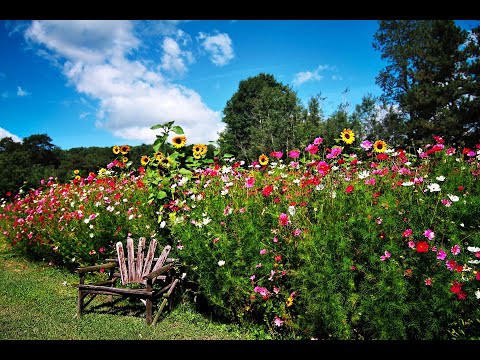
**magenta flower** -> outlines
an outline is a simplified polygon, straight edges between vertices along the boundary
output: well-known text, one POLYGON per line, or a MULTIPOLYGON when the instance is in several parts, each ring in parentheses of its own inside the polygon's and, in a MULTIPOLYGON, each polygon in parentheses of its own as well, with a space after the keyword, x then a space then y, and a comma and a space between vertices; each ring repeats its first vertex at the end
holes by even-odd
POLYGON ((284 213, 283 213, 279 215, 279 224, 283 226, 286 226, 290 224, 290 221, 288 215, 284 213))
POLYGON ((279 151, 274 151, 276 152, 272 152, 271 151, 270 156, 274 157, 278 159, 281 159, 283 155, 283 152, 279 151))
POLYGON ((406 229, 406 230, 402 232, 402 235, 403 237, 407 237, 411 236, 413 232, 412 229, 406 229))
POLYGON ((322 144, 323 140, 323 138, 319 137, 318 137, 314 139, 313 144, 318 146, 322 144))
POLYGON ((461 251, 460 246, 458 245, 454 245, 451 249, 452 254, 454 255, 458 255, 461 251))
POLYGON ((299 157, 300 155, 300 151, 296 150, 291 150, 288 155, 290 158, 295 159, 299 157))
POLYGON ((313 144, 309 144, 305 149, 305 151, 309 152, 311 154, 316 154, 318 151, 318 146, 317 146, 313 144))
POLYGON ((280 318, 277 315, 274 320, 274 324, 278 327, 282 326, 284 321, 280 318))
POLYGON ((435 234, 432 230, 428 229, 424 231, 423 235, 429 240, 433 240, 435 236, 435 234))
POLYGON ((381 261, 385 261, 387 259, 391 257, 391 254, 387 251, 385 251, 384 255, 380 256, 381 261))
POLYGON ((409 248, 411 248, 415 249, 416 244, 415 243, 414 241, 409 241, 408 244, 409 248))
POLYGON ((258 293, 263 296, 269 295, 268 294, 268 290, 266 288, 257 286, 254 288, 254 292, 258 293))
POLYGON ((251 188, 253 187, 255 182, 255 178, 254 178, 250 176, 246 178, 245 185, 246 188, 251 188))
POLYGON ((445 260, 445 259, 447 255, 446 253, 443 249, 439 249, 437 253, 437 259, 441 260, 445 260))
POLYGON ((431 286, 432 284, 432 279, 430 278, 428 278, 424 280, 425 284, 426 285, 431 286))
POLYGON ((262 249, 261 251, 260 249, 260 254, 263 255, 268 251, 266 249, 262 249))
POLYGON ((367 151, 371 149, 373 144, 368 140, 364 140, 360 145, 365 151, 367 151))

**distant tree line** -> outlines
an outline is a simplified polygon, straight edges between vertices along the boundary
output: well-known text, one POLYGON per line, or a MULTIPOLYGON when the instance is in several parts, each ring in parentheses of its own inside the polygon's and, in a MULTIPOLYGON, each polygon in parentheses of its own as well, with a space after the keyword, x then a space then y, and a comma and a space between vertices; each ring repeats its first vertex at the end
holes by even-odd
MULTIPOLYGON (((25 138, 20 142, 16 142, 10 137, 0 138, 0 198, 5 196, 9 193, 15 195, 21 187, 27 189, 39 187, 42 179, 46 180, 51 177, 55 178, 62 183, 66 183, 75 177, 74 170, 78 170, 78 176, 87 177, 90 172, 97 173, 99 169, 106 167, 116 156, 112 151, 112 147, 81 147, 64 150, 52 144, 52 139, 46 134, 35 134, 25 138)), ((139 146, 131 146, 128 156, 129 160, 133 162, 132 166, 139 169, 141 155, 150 155, 153 151, 152 145, 143 144, 139 146)))
MULTIPOLYGON (((381 56, 388 64, 374 79, 383 92, 379 98, 367 93, 349 113, 350 104, 344 102, 329 116, 325 115, 322 107, 324 99, 320 93, 310 98, 307 104, 303 105, 292 88, 276 80, 273 75, 265 73, 240 81, 238 89, 228 101, 223 111, 223 121, 227 126, 219 135, 218 145, 221 152, 233 154, 238 160, 255 161, 262 153, 268 155, 273 151, 287 151, 295 148, 300 149, 321 135, 327 145, 332 146, 342 130, 348 128, 354 131, 357 141, 383 139, 390 147, 413 148, 432 140, 434 134, 442 137, 451 145, 473 147, 480 142, 480 88, 478 81, 480 66, 479 25, 469 32, 458 27, 453 20, 382 20, 372 42, 373 48, 381 52, 381 56)), ((61 183, 70 180, 75 169, 79 170, 81 176, 87 176, 90 171, 96 172, 115 158, 110 147, 75 148, 63 150, 53 144, 48 134, 36 134, 23 139, 22 143, 18 143, 7 137, 0 140, 0 198, 8 192, 16 193, 21 186, 36 188, 42 179, 56 177, 61 183)), ((129 158, 137 169, 140 165, 141 156, 152 154, 152 145, 131 146, 129 158)))

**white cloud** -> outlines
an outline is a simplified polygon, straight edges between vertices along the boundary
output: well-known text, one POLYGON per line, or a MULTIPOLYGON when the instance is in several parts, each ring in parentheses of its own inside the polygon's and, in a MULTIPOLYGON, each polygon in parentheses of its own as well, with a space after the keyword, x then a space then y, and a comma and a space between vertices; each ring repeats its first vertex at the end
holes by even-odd
POLYGON ((27 91, 23 89, 21 88, 23 87, 17 86, 17 96, 22 97, 24 97, 29 95, 31 94, 27 91))
MULTIPOLYGON (((146 59, 133 59, 134 51, 144 45, 135 35, 134 22, 110 20, 106 21, 79 21, 75 20, 63 21, 39 21, 33 21, 25 33, 25 37, 34 44, 39 44, 46 48, 62 65, 62 72, 79 93, 85 94, 98 101, 99 106, 96 110, 96 126, 107 130, 113 134, 126 140, 136 140, 146 143, 152 143, 155 139, 155 132, 149 128, 157 124, 173 121, 178 125, 182 126, 189 141, 206 143, 217 140, 219 131, 224 128, 220 113, 212 110, 204 103, 198 93, 180 85, 169 82, 159 72, 152 70, 153 65, 148 68, 146 59)), ((176 40, 184 44, 186 34, 176 31, 163 42, 164 51, 170 57, 161 64, 175 71, 185 71, 185 61, 190 61, 189 54, 181 50, 176 40)))
MULTIPOLYGON (((299 86, 304 83, 308 81, 319 81, 321 80, 325 77, 319 73, 326 71, 327 70, 333 70, 335 69, 328 65, 319 65, 315 70, 311 71, 307 71, 296 73, 292 82, 294 86, 299 86)), ((341 79, 338 75, 333 75, 331 80, 336 80, 341 79)))
POLYGON ((231 38, 225 33, 221 33, 214 35, 208 35, 204 33, 199 33, 197 38, 205 50, 210 53, 211 60, 215 65, 220 66, 226 65, 231 60, 234 58, 234 53, 231 38))
POLYGON ((11 137, 14 142, 22 142, 22 139, 16 135, 15 135, 4 129, 0 127, 0 139, 2 139, 6 137, 11 137))
POLYGON ((170 37, 166 37, 163 42, 162 47, 164 53, 162 59, 161 68, 165 70, 176 72, 181 74, 186 71, 186 65, 184 59, 186 59, 188 63, 192 63, 194 60, 192 53, 187 51, 182 51, 177 43, 174 39, 170 37))

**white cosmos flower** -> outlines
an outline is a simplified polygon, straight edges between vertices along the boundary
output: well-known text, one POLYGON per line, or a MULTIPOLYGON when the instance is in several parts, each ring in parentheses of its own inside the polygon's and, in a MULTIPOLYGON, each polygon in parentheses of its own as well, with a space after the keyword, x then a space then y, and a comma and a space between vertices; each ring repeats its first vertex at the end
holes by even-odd
POLYGON ((408 181, 407 182, 403 182, 402 185, 403 186, 413 186, 414 184, 414 182, 408 181))
POLYGON ((437 176, 436 179, 437 181, 441 181, 441 182, 445 181, 445 177, 443 176, 437 176))
POLYGON ((427 188, 428 188, 430 192, 437 192, 441 190, 440 186, 438 186, 440 185, 436 183, 432 183, 428 185, 427 184, 427 188))
POLYGON ((480 251, 480 247, 474 247, 470 246, 466 248, 468 249, 467 250, 471 252, 475 252, 475 253, 480 251))
POLYGON ((455 202, 459 201, 459 197, 455 195, 449 194, 447 194, 448 198, 453 202, 455 202))
POLYGON ((224 266, 225 265, 225 261, 223 260, 219 260, 218 263, 219 266, 224 266))

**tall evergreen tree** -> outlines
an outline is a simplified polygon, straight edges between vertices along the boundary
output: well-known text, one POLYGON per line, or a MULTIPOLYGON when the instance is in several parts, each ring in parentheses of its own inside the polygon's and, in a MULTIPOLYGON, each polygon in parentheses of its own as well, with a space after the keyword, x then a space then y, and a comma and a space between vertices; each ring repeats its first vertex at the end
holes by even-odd
POLYGON ((414 142, 421 141, 431 141, 433 135, 440 135, 450 142, 459 141, 472 141, 472 136, 479 128, 478 109, 478 32, 473 31, 468 43, 469 33, 456 25, 453 20, 379 20, 379 28, 374 37, 373 48, 382 52, 381 58, 390 62, 377 76, 376 82, 384 92, 381 98, 391 104, 398 103, 398 109, 405 115, 408 138, 414 142))

